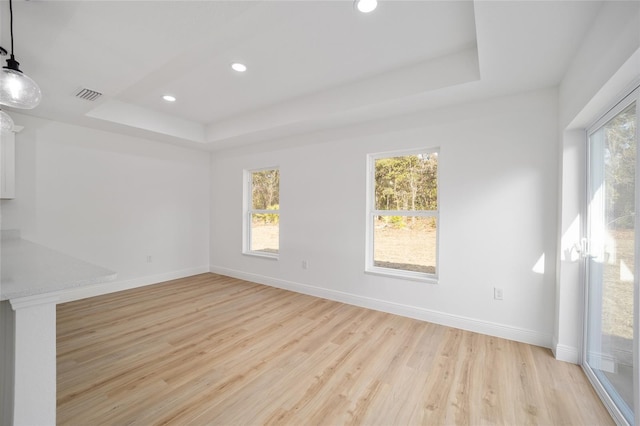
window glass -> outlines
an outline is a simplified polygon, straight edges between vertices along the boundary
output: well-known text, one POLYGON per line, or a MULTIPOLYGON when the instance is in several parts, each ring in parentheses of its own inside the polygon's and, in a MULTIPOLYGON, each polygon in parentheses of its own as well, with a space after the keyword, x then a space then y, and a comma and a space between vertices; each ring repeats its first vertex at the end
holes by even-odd
POLYGON ((375 209, 380 210, 437 210, 437 152, 375 159, 375 209))
POLYGON ((379 216, 376 220, 374 228, 374 253, 373 266, 430 274, 436 274, 437 218, 431 217, 379 216))
POLYGON ((438 236, 438 150, 426 150, 417 152, 392 155, 377 154, 369 156, 370 171, 368 184, 371 192, 369 199, 368 236, 368 248, 367 271, 396 274, 401 276, 423 278, 435 278, 437 271, 438 236))
POLYGON ((262 255, 270 257, 277 257, 279 250, 279 227, 280 223, 279 204, 279 190, 280 174, 277 168, 246 172, 247 180, 247 204, 245 231, 245 253, 262 255))

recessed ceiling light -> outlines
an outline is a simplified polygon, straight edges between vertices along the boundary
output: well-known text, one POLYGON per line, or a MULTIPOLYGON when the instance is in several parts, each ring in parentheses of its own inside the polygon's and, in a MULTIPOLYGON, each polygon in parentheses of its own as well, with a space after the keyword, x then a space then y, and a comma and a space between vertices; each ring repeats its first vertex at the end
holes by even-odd
POLYGON ((357 9, 361 12, 363 13, 367 13, 371 12, 376 9, 377 5, 377 0, 355 0, 355 4, 357 9))
POLYGON ((162 97, 165 101, 170 102, 175 102, 176 100, 176 98, 174 96, 170 95, 165 95, 162 97))
POLYGON ((231 64, 231 68, 236 71, 239 72, 245 72, 247 69, 246 65, 236 62, 231 64))

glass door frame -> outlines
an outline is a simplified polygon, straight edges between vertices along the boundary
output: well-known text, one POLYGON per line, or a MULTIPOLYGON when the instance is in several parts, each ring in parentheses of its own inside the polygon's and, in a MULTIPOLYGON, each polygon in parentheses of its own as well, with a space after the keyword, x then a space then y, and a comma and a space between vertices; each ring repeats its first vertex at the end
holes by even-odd
POLYGON ((588 138, 635 101, 636 105, 636 135, 635 200, 635 213, 634 223, 636 234, 634 244, 634 260, 633 325, 633 383, 633 400, 634 426, 640 426, 640 323, 639 319, 640 295, 639 287, 640 271, 640 125, 640 82, 636 81, 630 90, 610 109, 588 128, 585 133, 586 151, 586 173, 585 178, 586 196, 582 214, 585 219, 582 224, 582 264, 582 284, 584 291, 582 348, 580 363, 587 377, 617 424, 624 425, 630 425, 621 411, 616 405, 587 361, 588 342, 589 286, 589 256, 588 250, 589 207, 592 198, 590 181, 591 171, 591 144, 588 138))

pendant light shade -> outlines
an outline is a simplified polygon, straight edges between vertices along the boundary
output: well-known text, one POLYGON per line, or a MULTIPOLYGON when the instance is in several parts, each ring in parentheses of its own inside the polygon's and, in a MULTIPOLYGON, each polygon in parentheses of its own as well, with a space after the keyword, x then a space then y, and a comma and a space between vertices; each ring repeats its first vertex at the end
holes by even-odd
POLYGON ((1 110, 0 111, 0 130, 3 131, 13 131, 14 127, 14 123, 11 117, 5 112, 1 110))
POLYGON ((29 77, 20 71, 18 67, 19 63, 13 59, 13 55, 7 61, 7 66, 4 67, 0 75, 0 104, 15 108, 28 109, 34 108, 41 102, 41 91, 38 85, 29 77))
MULTIPOLYGON (((6 66, 2 68, 0 75, 0 104, 15 108, 28 109, 34 108, 40 103, 42 95, 39 86, 19 69, 19 62, 15 60, 14 54, 13 17, 12 0, 9 0, 10 19, 11 53, 6 66)), ((6 55, 6 50, 0 47, 0 54, 6 55)))

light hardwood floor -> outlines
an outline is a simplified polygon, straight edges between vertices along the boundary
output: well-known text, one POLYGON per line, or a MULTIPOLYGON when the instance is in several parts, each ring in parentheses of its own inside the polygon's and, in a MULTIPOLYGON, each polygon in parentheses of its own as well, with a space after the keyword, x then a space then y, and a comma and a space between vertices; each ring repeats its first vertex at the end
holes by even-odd
POLYGON ((578 366, 554 360, 549 350, 294 293, 214 274, 207 274, 59 305, 58 312, 58 423, 78 425, 225 424, 343 424, 428 425, 539 424, 607 425, 614 424, 578 366))

